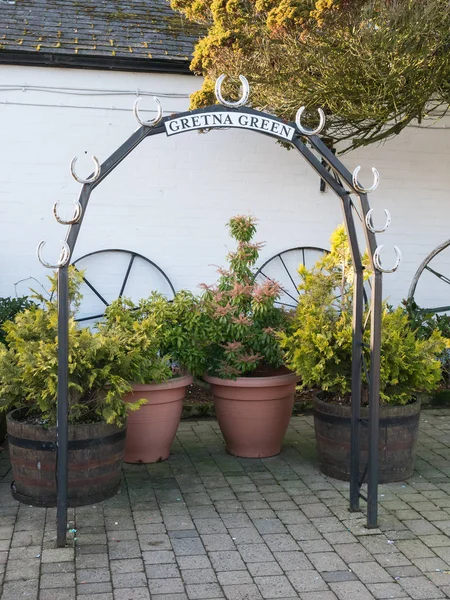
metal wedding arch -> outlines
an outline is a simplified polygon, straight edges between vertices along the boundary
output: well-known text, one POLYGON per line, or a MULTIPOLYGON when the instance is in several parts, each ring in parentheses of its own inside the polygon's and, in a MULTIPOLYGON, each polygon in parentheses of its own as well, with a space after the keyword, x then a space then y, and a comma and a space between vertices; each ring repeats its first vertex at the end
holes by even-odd
POLYGON ((353 314, 351 458, 350 493, 350 511, 360 511, 360 497, 367 501, 367 527, 377 527, 379 409, 382 283, 382 274, 394 272, 401 262, 401 252, 395 245, 396 261, 392 268, 387 269, 382 266, 380 255, 383 246, 377 244, 376 234, 385 231, 391 222, 387 210, 385 227, 378 229, 374 227, 367 194, 375 190, 379 181, 378 171, 373 167, 374 182, 370 188, 364 188, 358 181, 359 165, 351 174, 347 169, 318 136, 325 123, 325 113, 319 108, 319 126, 314 129, 307 128, 301 123, 305 107, 299 109, 294 123, 285 121, 273 115, 246 107, 250 90, 247 80, 241 74, 242 94, 239 100, 232 102, 223 98, 221 89, 225 76, 221 75, 216 82, 215 93, 219 104, 196 110, 163 117, 162 105, 156 97, 157 117, 149 121, 142 120, 139 114, 139 97, 134 104, 134 113, 141 126, 102 164, 94 157, 95 172, 84 180, 75 173, 76 157, 71 164, 71 173, 83 186, 71 220, 65 221, 58 216, 58 204, 54 204, 54 215, 58 222, 69 227, 58 262, 51 265, 42 258, 43 241, 38 245, 38 257, 43 265, 58 271, 58 397, 57 422, 57 546, 64 546, 66 539, 67 508, 68 420, 68 324, 69 315, 68 269, 92 191, 144 140, 163 133, 169 136, 198 129, 237 128, 251 130, 291 144, 326 183, 340 200, 355 270, 353 314), (360 464, 360 406, 363 358, 364 269, 358 243, 354 216, 355 212, 360 218, 373 272, 371 289, 370 318, 370 370, 367 375, 369 387, 369 447, 367 471, 367 497, 361 493, 360 464), (352 194, 357 197, 359 206, 355 206, 351 198, 352 194))

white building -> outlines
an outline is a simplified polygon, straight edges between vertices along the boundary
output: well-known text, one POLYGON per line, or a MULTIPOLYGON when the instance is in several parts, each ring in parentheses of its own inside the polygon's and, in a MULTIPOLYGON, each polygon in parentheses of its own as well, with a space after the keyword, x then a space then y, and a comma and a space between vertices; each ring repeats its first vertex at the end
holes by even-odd
MULTIPOLYGON (((192 25, 170 11, 165 0, 108 2, 24 0, 19 3, 0 3, 0 211, 2 232, 0 238, 0 297, 25 293, 36 281, 19 281, 32 276, 45 285, 47 272, 38 262, 35 251, 39 240, 47 240, 44 254, 49 263, 57 260, 65 230, 52 216, 52 203, 59 201, 59 213, 68 219, 82 187, 69 174, 70 159, 78 155, 77 172, 86 177, 92 170, 91 154, 103 161, 138 127, 131 110, 136 96, 146 94, 141 106, 144 116, 155 110, 152 95, 159 96, 166 114, 188 110, 189 95, 200 87, 202 81, 188 72, 188 59, 197 34, 192 25)), ((296 151, 286 151, 270 138, 249 131, 227 130, 148 138, 93 192, 73 259, 100 249, 119 248, 137 252, 157 263, 170 279, 175 289, 197 289, 198 283, 215 281, 215 265, 224 263, 228 241, 225 223, 234 214, 253 213, 259 220, 258 239, 267 242, 261 253, 261 262, 290 247, 327 247, 330 233, 342 220, 339 199, 329 190, 321 194, 319 178, 296 151)), ((384 222, 383 208, 390 210, 393 224, 377 239, 384 244, 382 260, 388 267, 394 259, 393 245, 400 246, 404 259, 398 272, 384 277, 385 294, 394 305, 407 295, 414 272, 428 253, 450 236, 450 139, 443 119, 434 128, 410 127, 392 141, 342 156, 350 171, 361 164, 360 179, 363 184, 372 182, 371 166, 376 166, 382 178, 378 189, 370 198, 376 224, 384 222)), ((87 276, 108 300, 119 294, 129 257, 105 254, 101 261, 85 263, 87 276)), ((450 287, 429 273, 419 284, 418 299, 422 305, 450 305, 450 287)), ((137 261, 125 293, 141 296, 162 283, 152 279, 156 273, 137 261)), ((450 252, 441 254, 432 264, 439 272, 450 275, 450 252)))

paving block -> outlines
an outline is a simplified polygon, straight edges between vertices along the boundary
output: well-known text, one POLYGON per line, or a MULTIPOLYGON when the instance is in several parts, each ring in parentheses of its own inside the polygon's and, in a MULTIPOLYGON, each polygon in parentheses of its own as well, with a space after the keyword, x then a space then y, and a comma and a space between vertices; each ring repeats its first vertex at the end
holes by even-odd
POLYGON ((112 541, 109 542, 109 556, 111 560, 118 559, 141 558, 141 552, 140 547, 138 541, 134 540, 127 540, 125 541, 120 541, 116 542, 112 541))
POLYGON ((333 552, 323 552, 318 553, 311 553, 307 554, 307 557, 314 567, 314 568, 320 572, 329 571, 348 570, 347 566, 337 553, 333 552))
POLYGON ((192 555, 207 554, 200 538, 182 538, 180 539, 172 539, 172 544, 174 552, 176 556, 190 556, 192 555))
POLYGON ((175 554, 171 551, 149 551, 142 553, 142 558, 146 564, 175 564, 175 554))
POLYGON ((317 571, 310 569, 312 570, 307 570, 288 572, 287 576, 290 582, 296 591, 300 593, 312 591, 327 590, 329 589, 326 583, 317 571))
POLYGON ((415 558, 426 558, 435 556, 434 552, 418 539, 414 539, 412 540, 401 540, 396 543, 398 548, 406 557, 410 559, 415 558))
POLYGON ((177 563, 181 569, 192 569, 207 568, 211 567, 211 563, 209 557, 205 555, 195 555, 191 556, 177 556, 177 563))
POLYGON ((254 580, 261 594, 264 599, 296 597, 296 592, 287 577, 283 575, 274 575, 270 576, 258 576, 254 578, 254 580))
POLYGON ((225 597, 224 596, 221 589, 219 585, 214 583, 208 583, 204 584, 196 584, 186 585, 186 592, 189 600, 202 600, 217 599, 225 597))
POLYGON ((132 589, 122 589, 114 590, 114 600, 150 600, 150 594, 147 588, 140 588, 132 589))
POLYGON ((418 577, 400 578, 398 581, 399 585, 404 589, 413 600, 434 600, 440 598, 445 598, 446 594, 442 591, 432 582, 426 576, 420 576, 418 577))
POLYGON ((126 559, 112 560, 110 563, 110 569, 112 573, 128 573, 139 572, 144 571, 144 565, 142 559, 126 559))
POLYGON ((175 577, 173 578, 149 579, 148 586, 152 596, 155 594, 173 594, 184 593, 185 589, 181 577, 175 577))
POLYGON ((367 584, 367 587, 376 599, 389 599, 404 598, 408 596, 404 589, 397 583, 378 583, 376 584, 367 584))
POLYGON ((223 552, 213 552, 209 553, 209 557, 216 572, 222 571, 226 571, 245 570, 245 565, 238 551, 225 551, 223 552))
POLYGON ((294 551, 299 549, 299 547, 295 540, 288 534, 264 534, 263 537, 264 541, 272 552, 279 552, 294 551))
POLYGON ((299 596, 301 600, 337 600, 337 597, 333 592, 329 591, 322 591, 320 592, 309 592, 303 593, 299 596))
POLYGON ((215 573, 212 568, 208 569, 187 569, 181 572, 184 583, 188 584, 211 583, 217 583, 217 577, 215 573))
MULTIPOLYGON (((76 591, 75 586, 71 588, 63 588, 45 589, 41 589, 39 595, 39 600, 76 600, 76 591)), ((92 596, 92 600, 98 600, 96 596, 92 596)), ((112 600, 112 594, 111 597, 112 600)))
POLYGON ((255 577, 260 576, 282 575, 283 571, 278 563, 278 562, 273 561, 271 562, 255 562, 247 564, 247 568, 250 574, 255 577))
POLYGON ((250 544, 238 546, 239 551, 245 563, 258 562, 270 561, 274 561, 275 559, 272 553, 269 549, 265 544, 250 544))
POLYGON ((374 600, 374 596, 361 582, 357 581, 350 581, 344 582, 330 583, 330 587, 340 600, 374 600))
POLYGON ((392 577, 387 571, 376 562, 360 562, 358 563, 349 563, 349 569, 364 583, 375 583, 392 582, 392 577))
POLYGON ((76 560, 76 565, 77 569, 82 569, 97 568, 108 567, 109 563, 108 556, 106 553, 98 554, 91 554, 77 555, 76 560))
POLYGON ((6 570, 4 576, 4 582, 36 579, 39 578, 40 572, 40 563, 39 559, 30 559, 26 560, 9 560, 6 566, 6 570))
POLYGON ((50 588, 73 587, 75 584, 75 577, 74 573, 52 573, 41 575, 40 580, 40 589, 50 588))
POLYGON ((257 587, 253 582, 248 584, 232 585, 227 585, 223 586, 224 593, 227 600, 262 600, 263 597, 257 587))
MULTIPOLYGON (((221 586, 243 584, 249 584, 253 583, 252 577, 250 576, 249 572, 245 571, 225 571, 217 573, 217 580, 221 586)), ((261 563, 264 564, 277 564, 275 563, 261 563)), ((255 563, 251 564, 254 565, 255 563)))
POLYGON ((31 579, 26 581, 15 581, 6 583, 3 585, 3 589, 1 597, 2 600, 18 600, 21 598, 26 598, 26 600, 37 600, 39 588, 39 579, 31 579))
POLYGON ((113 573, 112 576, 113 588, 128 588, 143 587, 147 587, 147 578, 144 572, 132 572, 130 573, 113 573))
POLYGON ((74 559, 74 548, 55 548, 53 549, 43 549, 41 559, 42 563, 73 561, 74 559))

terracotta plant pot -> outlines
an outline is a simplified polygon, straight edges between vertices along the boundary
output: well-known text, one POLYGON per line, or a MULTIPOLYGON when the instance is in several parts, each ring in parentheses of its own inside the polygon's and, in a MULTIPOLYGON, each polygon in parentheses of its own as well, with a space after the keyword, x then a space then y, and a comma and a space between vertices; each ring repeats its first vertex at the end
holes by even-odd
MULTIPOLYGON (((388 483, 407 480, 414 472, 415 456, 419 433, 420 400, 411 404, 400 406, 380 406, 379 465, 379 483, 388 483)), ((316 398, 314 402, 314 416, 316 444, 321 471, 326 475, 342 480, 349 481, 350 477, 350 447, 351 425, 351 407, 328 403, 316 398)), ((368 459, 368 408, 364 407, 361 409, 360 452, 360 476, 367 482, 367 474, 366 467, 368 459)))
POLYGON ((280 453, 282 441, 286 432, 291 417, 294 401, 295 387, 299 377, 292 373, 267 377, 241 377, 234 380, 222 379, 210 376, 203 377, 211 386, 214 399, 217 419, 226 443, 226 449, 230 454, 241 457, 256 458, 273 456, 280 453))
POLYGON ((125 397, 125 401, 134 401, 144 398, 148 401, 138 411, 130 412, 128 416, 127 434, 124 461, 128 463, 153 463, 167 459, 179 425, 186 388, 194 379, 189 375, 184 375, 161 384, 133 384, 133 391, 125 397))

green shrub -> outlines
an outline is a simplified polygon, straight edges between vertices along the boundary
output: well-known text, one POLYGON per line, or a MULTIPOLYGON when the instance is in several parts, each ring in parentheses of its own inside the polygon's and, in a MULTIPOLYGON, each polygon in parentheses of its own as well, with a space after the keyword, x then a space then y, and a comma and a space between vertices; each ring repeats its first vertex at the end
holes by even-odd
MULTIPOLYGON (((302 386, 319 388, 339 402, 349 402, 351 389, 352 324, 352 304, 354 271, 352 266, 347 238, 344 228, 340 227, 333 234, 331 240, 331 252, 320 260, 309 270, 302 265, 299 270, 301 280, 299 302, 291 328, 288 332, 280 335, 281 345, 285 352, 286 364, 302 376, 302 386)), ((414 394, 420 391, 430 391, 436 388, 441 378, 441 364, 438 358, 450 343, 435 329, 427 338, 420 338, 411 326, 406 311, 401 307, 394 309, 383 303, 382 312, 381 366, 380 373, 380 398, 383 403, 394 404, 405 404, 411 401, 414 394)), ((363 352, 366 363, 370 367, 370 333, 367 327, 363 337, 363 352)), ((363 402, 367 401, 367 377, 363 370, 363 402)), ((369 274, 367 256, 363 258, 366 266, 366 278, 369 274)), ((370 318, 366 307, 364 323, 370 318)))
MULTIPOLYGON (((450 316, 446 314, 435 314, 425 309, 420 308, 413 300, 404 300, 403 304, 408 315, 411 328, 415 330, 417 336, 421 339, 429 339, 434 330, 440 332, 442 336, 450 340, 450 316)), ((450 380, 450 351, 447 347, 440 357, 442 367, 443 385, 449 386, 450 380)))
MULTIPOLYGON (((69 323, 69 423, 84 423, 103 420, 109 423, 122 424, 128 411, 138 408, 140 404, 130 406, 121 399, 130 388, 126 374, 137 354, 146 347, 148 341, 139 330, 135 332, 132 342, 119 331, 95 331, 77 326, 73 314, 80 301, 79 286, 82 280, 82 274, 70 268, 70 295, 72 308, 69 323), (130 351, 126 344, 133 346, 130 351)), ((43 422, 52 425, 56 423, 58 350, 57 333, 57 301, 55 293, 51 301, 37 294, 33 297, 42 304, 17 314, 14 320, 4 324, 7 345, 0 345, 0 386, 1 410, 24 407, 43 422)), ((53 277, 52 285, 55 292, 56 283, 53 277)))
POLYGON ((6 334, 3 327, 6 322, 13 320, 16 314, 32 306, 33 304, 27 296, 13 298, 9 297, 4 297, 0 298, 0 343, 6 344, 6 334))
POLYGON ((121 298, 112 303, 105 312, 105 324, 98 324, 99 331, 106 333, 117 332, 125 338, 125 350, 131 352, 136 339, 135 333, 139 331, 147 338, 147 343, 134 358, 132 364, 127 367, 127 376, 135 383, 159 383, 167 381, 173 376, 181 372, 188 371, 194 374, 202 374, 204 370, 205 355, 202 340, 202 317, 198 299, 188 291, 178 292, 172 302, 160 294, 154 293, 149 298, 141 300, 137 306, 129 299, 121 298))
POLYGON ((219 269, 220 277, 216 285, 210 286, 203 284, 204 292, 201 299, 202 315, 202 329, 206 354, 206 366, 209 373, 224 378, 235 378, 239 376, 264 374, 269 369, 276 369, 284 365, 283 356, 276 334, 287 325, 287 314, 274 305, 280 294, 280 287, 276 282, 268 280, 261 284, 256 283, 254 266, 257 262, 262 244, 253 242, 253 237, 256 231, 255 219, 250 216, 237 216, 228 221, 228 228, 233 239, 237 241, 237 250, 228 254, 228 269, 219 269))

